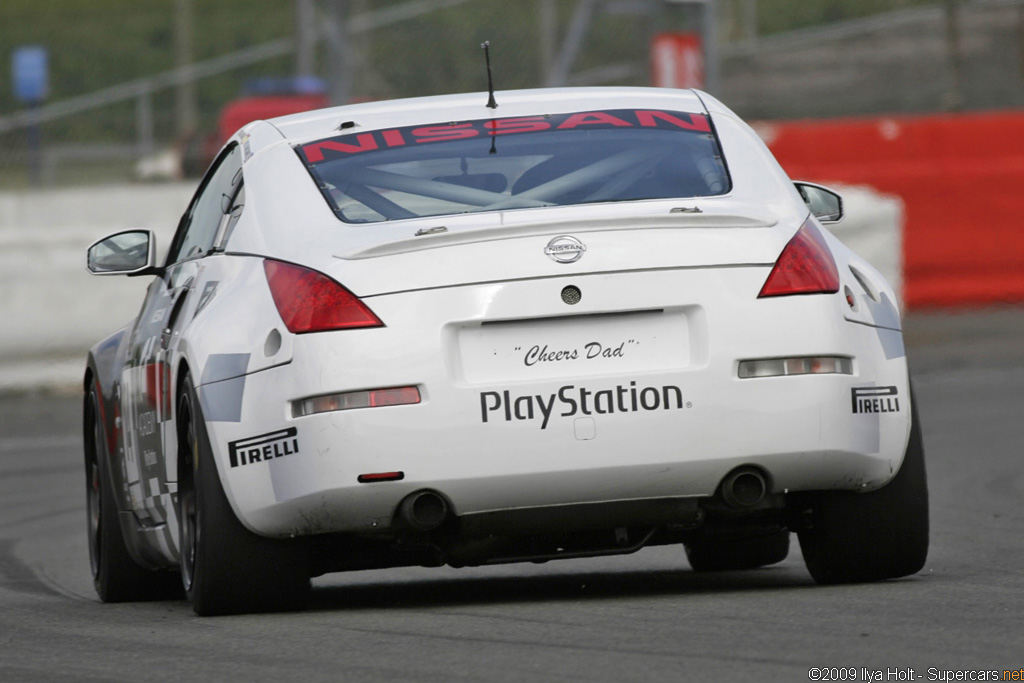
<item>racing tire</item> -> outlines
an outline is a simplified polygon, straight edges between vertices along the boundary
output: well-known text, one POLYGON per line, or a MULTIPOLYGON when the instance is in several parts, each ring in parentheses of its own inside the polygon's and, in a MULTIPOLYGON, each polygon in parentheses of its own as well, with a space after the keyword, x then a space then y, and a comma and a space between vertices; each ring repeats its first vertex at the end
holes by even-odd
POLYGON ((820 584, 862 583, 902 577, 919 572, 925 565, 929 543, 928 495, 924 451, 916 406, 911 395, 911 430, 902 465, 894 478, 882 488, 872 492, 860 494, 852 492, 822 492, 810 497, 810 525, 798 534, 806 566, 814 580, 820 584))
POLYGON ((197 615, 208 616, 258 612, 295 611, 303 608, 310 589, 308 558, 303 546, 293 541, 263 537, 247 529, 236 516, 225 494, 216 465, 196 392, 190 378, 185 378, 179 404, 178 516, 179 520, 181 571, 186 595, 197 615))
POLYGON ((772 534, 754 538, 732 539, 717 539, 701 538, 685 544, 687 558, 693 570, 699 572, 732 571, 753 569, 782 562, 788 556, 790 545, 790 531, 783 530, 772 534))
POLYGON ((104 430, 101 422, 99 396, 93 385, 86 393, 83 414, 86 486, 87 536, 91 571, 95 590, 103 602, 151 601, 180 599, 182 592, 181 578, 176 571, 152 570, 137 563, 129 553, 122 531, 112 482, 108 468, 110 464, 104 437, 104 430))

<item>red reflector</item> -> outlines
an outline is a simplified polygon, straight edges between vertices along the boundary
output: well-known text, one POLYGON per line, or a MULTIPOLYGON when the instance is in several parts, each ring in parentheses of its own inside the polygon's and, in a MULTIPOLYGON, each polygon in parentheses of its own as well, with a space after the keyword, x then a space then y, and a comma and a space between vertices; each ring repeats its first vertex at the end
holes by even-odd
POLYGON ((295 334, 340 329, 380 327, 384 324, 361 300, 338 283, 322 273, 292 264, 264 259, 264 268, 274 302, 283 321, 289 331, 295 334))
POLYGON ((808 220, 798 231, 785 247, 759 293, 758 298, 799 294, 833 293, 838 292, 840 283, 837 267, 824 239, 816 227, 808 220))
POLYGON ((396 472, 390 472, 363 474, 358 476, 356 480, 360 483, 368 483, 386 481, 396 481, 404 479, 404 472, 398 471, 396 472))
POLYGON ((369 391, 369 407, 376 407, 400 405, 415 404, 420 403, 420 394, 417 387, 403 387, 399 388, 381 389, 369 391))

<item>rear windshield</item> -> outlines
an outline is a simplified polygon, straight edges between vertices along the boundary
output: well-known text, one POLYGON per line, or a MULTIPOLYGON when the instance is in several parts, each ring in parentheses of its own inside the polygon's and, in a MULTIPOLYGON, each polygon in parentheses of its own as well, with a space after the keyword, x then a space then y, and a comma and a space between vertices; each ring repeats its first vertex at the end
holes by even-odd
POLYGON ((708 117, 701 114, 654 110, 608 110, 552 115, 489 119, 357 132, 324 139, 296 147, 330 205, 344 222, 361 223, 486 211, 651 199, 699 197, 726 194, 730 188, 728 173, 708 117))

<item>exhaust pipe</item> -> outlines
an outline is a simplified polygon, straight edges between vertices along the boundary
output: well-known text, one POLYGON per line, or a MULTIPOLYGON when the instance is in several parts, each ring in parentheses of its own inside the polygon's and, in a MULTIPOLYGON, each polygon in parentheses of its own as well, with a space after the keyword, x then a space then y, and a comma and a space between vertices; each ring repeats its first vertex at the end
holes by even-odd
POLYGON ((447 519, 449 512, 449 505, 445 498, 434 491, 425 490, 409 494, 401 503, 398 509, 398 516, 408 526, 419 531, 430 531, 437 528, 447 519))
POLYGON ((721 492, 723 500, 730 506, 737 509, 745 509, 753 507, 762 501, 768 493, 768 483, 762 471, 753 467, 741 467, 728 474, 721 483, 721 492))

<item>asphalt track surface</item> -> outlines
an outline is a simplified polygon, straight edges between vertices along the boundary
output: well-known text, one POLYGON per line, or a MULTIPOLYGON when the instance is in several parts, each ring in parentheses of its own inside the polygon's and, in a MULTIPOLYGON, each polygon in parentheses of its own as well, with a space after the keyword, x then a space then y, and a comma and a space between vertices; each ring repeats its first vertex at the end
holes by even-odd
POLYGON ((80 452, 78 396, 9 396, 0 398, 0 681, 178 681, 190 679, 236 681, 677 681, 946 680, 980 671, 1020 671, 1024 664, 1024 308, 968 314, 910 316, 907 335, 924 433, 931 498, 932 542, 926 569, 911 578, 874 584, 820 588, 810 580, 796 546, 785 563, 753 571, 712 574, 692 573, 681 548, 656 548, 625 557, 468 569, 406 569, 331 575, 316 580, 310 608, 303 613, 198 619, 184 601, 114 605, 100 604, 92 590, 85 541, 84 478, 80 452))

